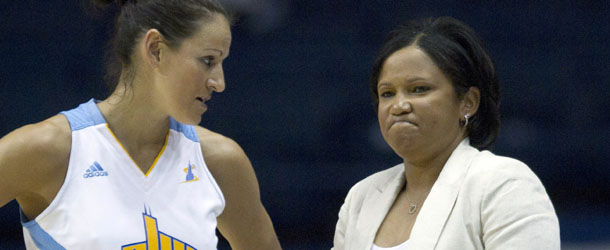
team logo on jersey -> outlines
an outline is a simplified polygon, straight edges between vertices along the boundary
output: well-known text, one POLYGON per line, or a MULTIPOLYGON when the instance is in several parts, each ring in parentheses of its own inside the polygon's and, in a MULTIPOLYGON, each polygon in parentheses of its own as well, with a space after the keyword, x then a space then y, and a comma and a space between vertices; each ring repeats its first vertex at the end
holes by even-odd
POLYGON ((195 165, 191 165, 190 160, 187 168, 184 168, 184 173, 185 171, 186 175, 184 183, 188 182, 192 182, 200 180, 199 179, 198 177, 194 175, 193 170, 195 167, 195 165))
POLYGON ((100 164, 96 161, 93 161, 95 162, 91 165, 90 165, 83 176, 85 178, 90 178, 97 177, 108 176, 108 172, 103 169, 100 164))
POLYGON ((144 224, 146 241, 140 242, 124 245, 120 248, 123 250, 197 250, 194 247, 165 233, 159 231, 157 222, 157 218, 153 217, 150 208, 147 213, 146 208, 143 214, 143 218, 144 224))

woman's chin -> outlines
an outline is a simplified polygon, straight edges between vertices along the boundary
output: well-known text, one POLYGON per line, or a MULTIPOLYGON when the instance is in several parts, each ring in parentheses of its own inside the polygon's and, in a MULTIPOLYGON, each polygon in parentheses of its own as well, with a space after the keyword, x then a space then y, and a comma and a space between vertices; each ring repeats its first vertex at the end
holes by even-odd
POLYGON ((424 146, 418 143, 415 143, 415 141, 411 141, 407 142, 403 141, 402 142, 391 145, 391 147, 396 154, 400 157, 406 160, 407 159, 414 159, 419 158, 424 154, 426 154, 426 152, 421 152, 424 147, 424 146))
POLYGON ((190 114, 192 115, 184 116, 177 116, 173 117, 176 121, 182 124, 189 125, 198 126, 201 121, 201 113, 200 115, 196 115, 190 114))

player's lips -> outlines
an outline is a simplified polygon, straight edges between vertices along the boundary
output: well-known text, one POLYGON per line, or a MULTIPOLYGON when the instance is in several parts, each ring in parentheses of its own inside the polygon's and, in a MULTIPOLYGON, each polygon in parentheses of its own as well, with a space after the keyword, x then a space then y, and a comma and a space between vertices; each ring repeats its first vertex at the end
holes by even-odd
POLYGON ((204 103, 205 102, 210 100, 211 98, 211 96, 200 96, 195 98, 197 99, 197 100, 204 103))
POLYGON ((200 102, 201 107, 207 110, 207 105, 204 103, 209 100, 210 100, 211 96, 199 96, 195 98, 197 99, 196 100, 200 102))

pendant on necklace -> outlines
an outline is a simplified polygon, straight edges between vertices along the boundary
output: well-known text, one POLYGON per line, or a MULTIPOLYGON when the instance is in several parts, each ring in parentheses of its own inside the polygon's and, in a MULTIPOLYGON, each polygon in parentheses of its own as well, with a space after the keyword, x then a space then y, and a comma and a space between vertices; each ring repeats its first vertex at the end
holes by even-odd
POLYGON ((415 213, 417 209, 417 205, 415 204, 411 204, 408 212, 410 213, 408 214, 412 214, 415 213))

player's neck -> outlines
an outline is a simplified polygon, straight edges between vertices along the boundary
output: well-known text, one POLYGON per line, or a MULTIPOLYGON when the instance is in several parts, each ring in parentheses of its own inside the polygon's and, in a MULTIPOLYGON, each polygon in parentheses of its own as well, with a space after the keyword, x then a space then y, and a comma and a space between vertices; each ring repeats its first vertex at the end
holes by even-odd
POLYGON ((119 85, 112 95, 98 104, 99 108, 110 128, 117 138, 127 147, 137 147, 140 145, 162 145, 165 141, 166 134, 169 129, 169 116, 155 107, 152 98, 147 97, 145 93, 139 93, 132 87, 123 85, 119 85))

